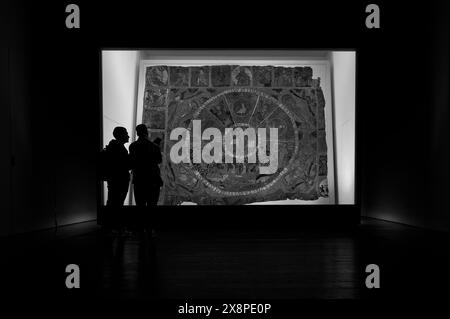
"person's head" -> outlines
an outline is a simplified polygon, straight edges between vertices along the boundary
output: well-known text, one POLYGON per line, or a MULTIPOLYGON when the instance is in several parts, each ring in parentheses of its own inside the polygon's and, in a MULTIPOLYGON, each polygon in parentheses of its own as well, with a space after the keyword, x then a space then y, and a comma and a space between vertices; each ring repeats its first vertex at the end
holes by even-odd
POLYGON ((125 127, 115 127, 113 131, 113 135, 115 139, 119 142, 123 144, 128 143, 129 140, 129 136, 127 131, 125 127))
POLYGON ((138 137, 147 138, 148 136, 148 130, 146 125, 144 124, 140 124, 136 126, 136 133, 138 137))

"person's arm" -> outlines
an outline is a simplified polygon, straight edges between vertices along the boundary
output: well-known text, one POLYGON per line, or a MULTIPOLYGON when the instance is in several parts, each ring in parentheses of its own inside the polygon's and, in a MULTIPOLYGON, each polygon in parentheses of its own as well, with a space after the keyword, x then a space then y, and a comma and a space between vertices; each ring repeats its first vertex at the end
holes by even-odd
POLYGON ((136 162, 135 145, 131 144, 129 148, 129 153, 128 157, 129 163, 129 169, 133 169, 137 166, 136 165, 135 161, 136 162))

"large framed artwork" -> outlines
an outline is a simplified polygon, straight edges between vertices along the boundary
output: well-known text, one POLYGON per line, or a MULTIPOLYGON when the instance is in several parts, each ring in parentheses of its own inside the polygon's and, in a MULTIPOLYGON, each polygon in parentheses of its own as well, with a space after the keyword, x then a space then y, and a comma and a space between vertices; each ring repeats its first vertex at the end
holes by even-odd
POLYGON ((327 61, 271 61, 225 60, 185 61, 179 60, 143 60, 140 65, 139 88, 136 112, 136 124, 144 123, 148 126, 150 139, 159 139, 163 158, 161 173, 164 182, 160 202, 164 205, 178 205, 184 203, 193 203, 201 205, 232 205, 281 201, 298 204, 335 204, 334 184, 332 104, 330 90, 330 69, 327 61))

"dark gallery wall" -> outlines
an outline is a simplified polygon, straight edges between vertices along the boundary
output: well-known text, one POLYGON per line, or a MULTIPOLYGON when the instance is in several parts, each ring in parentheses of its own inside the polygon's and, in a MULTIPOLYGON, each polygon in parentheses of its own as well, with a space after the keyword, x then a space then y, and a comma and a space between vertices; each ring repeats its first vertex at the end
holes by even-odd
POLYGON ((428 77, 431 81, 432 88, 430 102, 432 104, 431 119, 429 161, 429 165, 432 169, 429 176, 430 186, 429 185, 430 197, 433 203, 433 214, 431 214, 429 224, 436 228, 448 230, 449 224, 449 145, 449 59, 449 4, 446 0, 442 5, 436 7, 436 15, 430 37, 432 41, 431 48, 438 55, 434 58, 429 60, 433 62, 429 72, 428 77))
MULTIPOLYGON (((84 96, 96 96, 98 88, 98 61, 94 60, 83 69, 83 64, 76 61, 78 77, 73 76, 73 58, 79 61, 86 58, 76 37, 71 39, 74 46, 68 50, 63 37, 46 25, 46 8, 23 1, 8 1, 2 3, 2 29, 6 36, 2 38, 2 86, 2 131, 1 142, 6 152, 2 152, 1 168, 2 178, 1 188, 0 235, 13 234, 42 229, 60 225, 95 219, 96 213, 95 156, 99 137, 99 101, 84 96), (80 76, 87 77, 83 80, 87 89, 79 89, 80 76), (7 67, 3 73, 3 66, 7 67)), ((64 12, 65 4, 62 3, 52 10, 64 12)), ((64 13, 56 21, 64 23, 64 13)))
POLYGON ((370 61, 362 62, 358 72, 358 100, 357 105, 360 116, 358 141, 360 157, 358 161, 361 175, 361 193, 362 215, 423 227, 448 231, 448 182, 449 178, 448 161, 449 134, 448 129, 448 61, 449 57, 448 44, 449 40, 448 1, 431 1, 421 6, 409 5, 392 7, 390 11, 384 10, 382 17, 382 31, 379 36, 370 39, 370 47, 364 48, 360 55, 360 60, 366 59, 365 55, 370 56, 370 61))
POLYGON ((31 109, 29 105, 30 100, 29 65, 29 58, 26 53, 29 48, 29 34, 25 27, 28 16, 26 11, 21 10, 20 5, 11 3, 2 3, 2 11, 2 45, 2 87, 1 130, 2 155, 1 166, 2 173, 1 194, 2 209, 0 214, 1 234, 5 234, 33 229, 33 220, 37 220, 37 227, 41 227, 42 218, 36 216, 32 211, 33 196, 31 187, 33 160, 31 137, 31 109))
MULTIPOLYGON (((0 142, 3 146, 3 150, 0 154, 0 177, 0 200, 1 204, 0 215, 0 235, 6 234, 8 232, 9 216, 11 209, 11 186, 10 170, 11 152, 11 148, 9 142, 11 138, 10 133, 11 129, 10 116, 10 109, 7 103, 8 99, 9 87, 8 71, 9 65, 9 53, 8 46, 2 44, 0 47, 0 142)), ((0 26, 0 37, 5 39, 6 35, 6 25, 4 5, 0 5, 0 21, 4 21, 0 26)))
MULTIPOLYGON (((363 215, 434 229, 448 229, 448 1, 430 1, 421 6, 390 1, 380 1, 382 29, 370 31, 364 27, 365 1, 352 1, 341 3, 302 3, 301 10, 279 10, 267 20, 268 8, 244 7, 230 2, 228 8, 209 14, 183 4, 176 8, 164 8, 164 4, 147 3, 120 5, 104 2, 75 1, 81 8, 81 30, 65 29, 65 2, 53 3, 14 1, 1 2, 2 27, 1 66, 1 99, 0 129, 2 148, 0 164, 1 186, 0 234, 11 234, 93 219, 97 213, 97 191, 95 157, 101 145, 102 128, 101 123, 100 48, 176 48, 247 49, 357 49, 357 196, 363 215), (243 23, 233 23, 238 16, 245 17, 243 23)), ((285 214, 302 214, 303 211, 292 208, 285 214)), ((218 214, 227 214, 227 210, 217 210, 218 214)))

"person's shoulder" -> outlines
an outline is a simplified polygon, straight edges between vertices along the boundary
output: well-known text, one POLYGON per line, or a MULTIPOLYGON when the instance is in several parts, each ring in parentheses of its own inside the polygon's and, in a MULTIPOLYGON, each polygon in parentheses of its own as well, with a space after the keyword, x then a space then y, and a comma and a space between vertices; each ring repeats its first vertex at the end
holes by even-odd
POLYGON ((109 152, 114 152, 117 148, 117 141, 115 139, 111 139, 113 140, 109 140, 111 141, 106 145, 105 150, 109 152))

